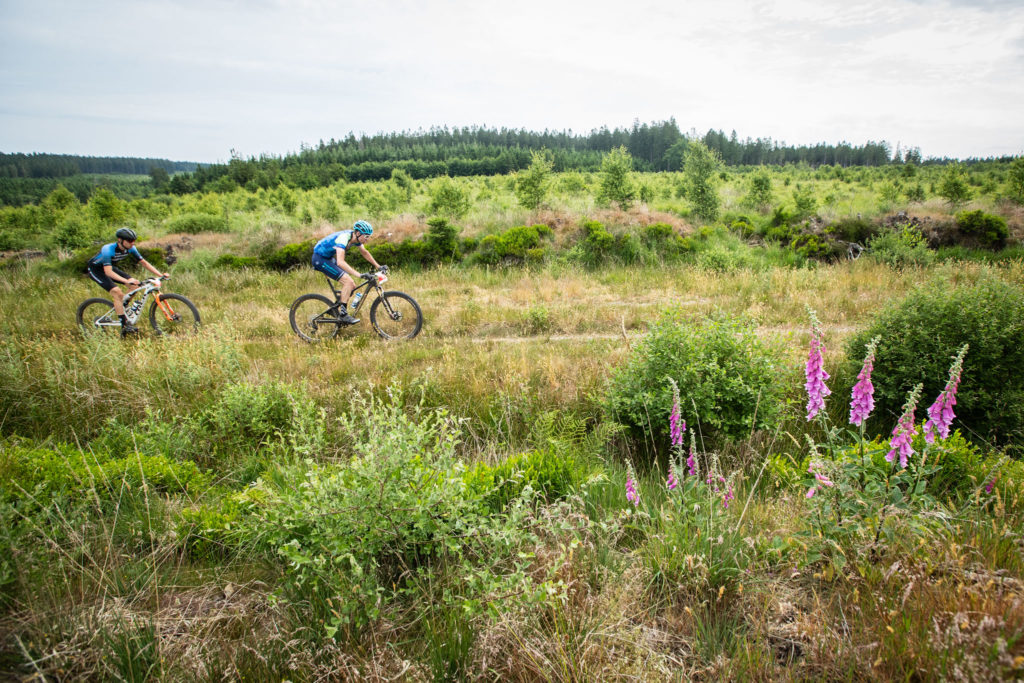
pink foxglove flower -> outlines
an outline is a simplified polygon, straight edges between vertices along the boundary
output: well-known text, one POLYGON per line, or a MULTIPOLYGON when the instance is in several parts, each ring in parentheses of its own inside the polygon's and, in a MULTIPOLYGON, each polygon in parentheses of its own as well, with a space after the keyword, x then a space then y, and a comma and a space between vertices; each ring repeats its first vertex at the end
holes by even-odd
POLYGON ((724 494, 722 503, 724 508, 729 508, 729 502, 735 498, 731 482, 727 485, 727 489, 724 494))
POLYGON ((949 378, 944 388, 927 412, 929 417, 924 426, 924 432, 927 443, 934 443, 936 434, 942 439, 948 438, 950 426, 955 417, 953 406, 957 403, 956 396, 962 372, 963 360, 970 345, 964 344, 950 368, 949 378))
POLYGON ((985 487, 986 494, 991 494, 996 482, 997 478, 998 477, 994 476, 988 482, 985 487))
POLYGON ((627 477, 626 486, 626 499, 635 506, 638 506, 639 502, 639 495, 633 478, 631 477, 627 477))
POLYGON ((825 474, 820 471, 820 465, 813 463, 809 463, 808 472, 813 474, 817 483, 809 488, 806 495, 807 498, 812 498, 821 487, 831 487, 835 485, 825 474))
POLYGON ((683 434, 687 427, 685 421, 681 420, 680 401, 678 387, 674 381, 670 380, 672 385, 673 393, 673 406, 670 415, 670 429, 671 445, 675 448, 680 448, 683 444, 683 434))
POLYGON ((885 455, 887 462, 893 462, 898 453, 901 468, 906 468, 910 456, 915 452, 912 447, 912 441, 917 432, 915 424, 914 415, 923 385, 918 384, 909 396, 899 420, 892 433, 893 437, 890 442, 890 451, 885 455))
POLYGON ((805 370, 806 381, 805 386, 809 398, 807 406, 807 421, 812 420, 824 407, 824 400, 831 392, 823 382, 830 377, 824 369, 822 354, 824 350, 820 325, 813 311, 809 311, 811 316, 812 324, 812 336, 810 350, 805 370))
POLYGON ((688 476, 694 476, 698 475, 695 445, 695 436, 693 432, 691 432, 691 444, 686 462, 688 470, 687 472, 688 476))
POLYGON ((857 377, 858 381, 853 388, 850 410, 850 423, 859 427, 867 419, 874 407, 873 394, 874 389, 871 380, 876 347, 879 340, 876 336, 867 346, 867 353, 861 370, 857 377))
POLYGON ((666 485, 669 490, 673 490, 678 487, 679 481, 676 475, 676 469, 673 463, 670 467, 669 474, 666 483, 666 485))

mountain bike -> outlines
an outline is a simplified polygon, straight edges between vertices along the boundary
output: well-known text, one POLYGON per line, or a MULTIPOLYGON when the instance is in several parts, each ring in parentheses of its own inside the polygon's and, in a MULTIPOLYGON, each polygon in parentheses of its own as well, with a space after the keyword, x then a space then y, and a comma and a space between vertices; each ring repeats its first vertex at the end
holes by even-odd
MULTIPOLYGON (((144 279, 137 288, 126 293, 123 301, 126 318, 133 325, 140 319, 146 302, 152 293, 154 299, 149 308, 148 317, 150 323, 157 335, 184 335, 193 333, 198 329, 200 322, 200 315, 195 305, 187 298, 178 294, 160 292, 159 283, 166 277, 144 279)), ((78 306, 76 317, 78 325, 87 333, 109 333, 120 330, 121 322, 113 307, 112 300, 100 298, 89 298, 78 306)))
MULTIPOLYGON (((423 321, 422 311, 416 301, 409 295, 399 291, 384 291, 382 285, 389 280, 384 269, 363 275, 364 282, 354 289, 347 308, 349 314, 355 316, 373 291, 377 295, 369 310, 370 321, 375 331, 385 340, 413 338, 420 332, 423 321)), ((348 325, 342 321, 340 291, 335 287, 333 281, 325 276, 334 296, 333 302, 326 296, 314 293, 305 294, 297 298, 290 307, 289 318, 291 327, 300 338, 311 343, 336 337, 341 328, 348 325)))

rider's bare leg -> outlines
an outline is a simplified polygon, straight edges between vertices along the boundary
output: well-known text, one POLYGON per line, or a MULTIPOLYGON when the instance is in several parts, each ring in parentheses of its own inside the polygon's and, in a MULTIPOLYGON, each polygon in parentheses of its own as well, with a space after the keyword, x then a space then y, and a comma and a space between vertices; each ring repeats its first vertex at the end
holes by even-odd
POLYGON ((113 300, 113 306, 116 314, 119 316, 125 315, 124 305, 123 304, 124 294, 119 287, 114 287, 109 292, 113 300))
POLYGON ((346 273, 341 278, 341 282, 340 299, 343 304, 347 304, 355 287, 355 281, 346 273))

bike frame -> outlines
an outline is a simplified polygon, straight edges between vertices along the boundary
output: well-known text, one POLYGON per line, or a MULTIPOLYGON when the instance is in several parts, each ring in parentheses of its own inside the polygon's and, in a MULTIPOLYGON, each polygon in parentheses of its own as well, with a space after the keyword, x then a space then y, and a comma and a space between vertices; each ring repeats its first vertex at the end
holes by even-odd
MULTIPOLYGON (((169 322, 178 319, 169 303, 160 296, 160 289, 157 282, 167 279, 165 277, 144 279, 140 286, 126 293, 123 298, 122 302, 127 320, 133 325, 141 316, 146 303, 151 293, 155 296, 155 301, 169 322), (134 302, 139 304, 137 311, 133 314, 129 312, 134 302), (131 300, 140 292, 142 297, 135 302, 131 300)), ((99 326, 122 327, 114 308, 111 309, 99 319, 95 321, 94 325, 99 326)))
MULTIPOLYGON (((350 313, 358 310, 369 297, 367 295, 370 293, 371 287, 376 291, 378 298, 383 293, 382 284, 387 281, 387 277, 382 273, 373 273, 373 280, 364 280, 363 283, 357 286, 352 290, 348 304, 348 309, 350 313), (368 291, 353 305, 352 299, 358 291, 365 289, 368 291)), ((326 279, 335 299, 335 305, 331 307, 331 310, 335 310, 340 307, 341 303, 340 297, 341 293, 341 289, 335 287, 333 281, 325 275, 326 279)))

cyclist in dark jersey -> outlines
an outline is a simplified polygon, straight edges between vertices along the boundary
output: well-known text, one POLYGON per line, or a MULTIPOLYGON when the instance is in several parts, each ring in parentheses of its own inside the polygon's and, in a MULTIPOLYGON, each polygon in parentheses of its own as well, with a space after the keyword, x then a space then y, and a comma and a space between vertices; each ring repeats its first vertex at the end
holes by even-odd
POLYGON ((358 247, 362 256, 379 270, 383 268, 364 246, 373 232, 373 228, 368 222, 361 220, 355 223, 352 229, 335 232, 320 240, 314 247, 312 259, 313 268, 333 279, 341 281, 341 321, 347 324, 353 324, 359 321, 348 313, 347 304, 356 285, 354 278, 368 278, 370 274, 361 274, 345 261, 346 250, 358 247))
POLYGON ((169 273, 162 273, 143 258, 134 245, 137 239, 136 233, 129 228, 121 228, 115 233, 116 241, 103 246, 98 254, 88 261, 87 272, 90 278, 110 293, 115 311, 121 320, 122 336, 137 333, 138 329, 127 320, 123 304, 124 293, 117 283, 138 286, 140 282, 118 268, 115 264, 131 256, 139 263, 159 277, 169 277, 169 273))

